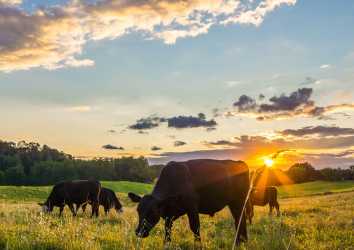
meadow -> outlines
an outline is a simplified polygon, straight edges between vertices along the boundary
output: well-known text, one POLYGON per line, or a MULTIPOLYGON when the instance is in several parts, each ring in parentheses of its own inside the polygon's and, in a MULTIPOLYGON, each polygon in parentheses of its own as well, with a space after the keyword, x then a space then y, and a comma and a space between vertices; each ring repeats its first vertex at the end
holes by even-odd
MULTIPOLYGON (((89 213, 84 214, 80 213, 77 218, 73 218, 67 208, 63 217, 59 219, 57 210, 51 215, 42 214, 39 207, 36 203, 45 199, 51 187, 22 187, 4 186, 0 187, 0 249, 23 249, 27 250, 38 249, 86 249, 90 250, 107 249, 178 249, 194 249, 193 236, 189 229, 188 222, 185 217, 177 220, 173 228, 172 243, 167 246, 163 246, 163 237, 164 233, 162 220, 147 239, 139 240, 135 236, 134 231, 137 220, 135 208, 126 198, 126 191, 134 191, 140 193, 145 193, 151 191, 151 185, 146 184, 123 182, 103 182, 103 186, 113 188, 126 206, 123 214, 117 215, 113 210, 106 218, 101 211, 102 216, 96 219, 89 218, 89 213)), ((268 217, 268 208, 256 207, 254 223, 248 227, 249 241, 241 245, 239 249, 326 249, 343 249, 352 250, 354 243, 353 223, 354 213, 354 182, 315 182, 279 187, 280 203, 282 213, 280 217, 268 217)), ((232 249, 234 226, 228 209, 224 209, 213 217, 201 216, 201 235, 204 249, 232 249)))

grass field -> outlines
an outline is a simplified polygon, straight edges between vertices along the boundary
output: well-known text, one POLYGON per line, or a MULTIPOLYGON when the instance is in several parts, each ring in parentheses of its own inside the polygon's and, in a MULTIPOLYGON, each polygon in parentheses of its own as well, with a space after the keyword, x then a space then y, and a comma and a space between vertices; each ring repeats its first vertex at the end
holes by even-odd
MULTIPOLYGON (((22 249, 26 250, 39 249, 86 249, 90 250, 107 249, 163 249, 163 225, 161 221, 149 238, 140 241, 135 237, 134 232, 137 218, 135 208, 129 203, 125 203, 125 192, 132 190, 141 193, 149 192, 151 185, 121 182, 116 183, 104 182, 104 186, 110 187, 121 194, 124 204, 128 205, 122 215, 117 215, 112 210, 108 217, 102 216, 97 219, 91 219, 88 214, 81 214, 74 219, 66 208, 64 217, 58 218, 58 211, 51 215, 42 215, 36 202, 45 198, 50 189, 49 187, 0 187, 0 249, 22 249)), ((272 249, 341 249, 353 250, 354 240, 353 226, 354 210, 354 182, 332 183, 315 182, 288 186, 279 188, 282 217, 269 217, 267 208, 256 207, 254 223, 248 227, 249 235, 249 241, 245 244, 241 245, 239 249, 272 249), (315 195, 329 192, 334 193, 329 195, 315 195), (295 196, 303 196, 305 197, 287 198, 295 196)), ((234 231, 231 216, 228 210, 224 209, 213 217, 201 216, 201 232, 204 249, 231 249, 234 231)), ((189 229, 187 218, 183 217, 176 222, 173 229, 172 242, 167 249, 194 249, 193 236, 189 229)))
MULTIPOLYGON (((301 184, 281 186, 278 189, 280 198, 299 197, 311 195, 316 195, 330 193, 354 191, 354 181, 332 182, 316 181, 301 184)), ((46 199, 52 187, 45 186, 41 187, 23 186, 0 186, 0 200, 6 200, 10 202, 39 201, 46 199)), ((151 184, 138 183, 134 182, 122 181, 113 182, 107 181, 103 181, 102 186, 109 188, 122 195, 123 200, 128 192, 133 192, 141 194, 145 194, 151 192, 152 188, 151 184)))

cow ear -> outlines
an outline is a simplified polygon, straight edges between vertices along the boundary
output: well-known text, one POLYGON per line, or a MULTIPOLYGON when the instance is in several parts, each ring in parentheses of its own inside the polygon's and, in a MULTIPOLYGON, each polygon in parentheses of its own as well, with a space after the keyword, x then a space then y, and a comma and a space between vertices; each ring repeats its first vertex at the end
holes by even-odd
POLYGON ((132 201, 136 203, 140 202, 141 198, 140 196, 131 192, 130 193, 129 191, 128 196, 131 200, 132 201))

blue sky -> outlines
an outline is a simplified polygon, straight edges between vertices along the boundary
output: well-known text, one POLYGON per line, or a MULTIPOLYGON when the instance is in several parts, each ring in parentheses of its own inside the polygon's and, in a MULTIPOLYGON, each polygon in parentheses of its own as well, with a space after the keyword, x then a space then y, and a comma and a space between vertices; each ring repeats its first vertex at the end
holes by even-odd
MULTIPOLYGON (((263 136, 271 145, 278 137, 277 132, 289 129, 300 129, 307 126, 319 126, 345 128, 353 128, 354 78, 354 2, 320 1, 284 1, 273 9, 268 8, 260 24, 249 18, 244 24, 237 20, 234 24, 222 25, 218 21, 226 16, 235 17, 256 9, 261 4, 259 0, 251 4, 242 0, 243 8, 235 9, 235 16, 217 6, 207 6, 209 13, 214 13, 215 19, 207 30, 194 35, 191 30, 195 27, 190 17, 195 14, 182 9, 180 18, 177 10, 177 22, 183 23, 188 31, 186 37, 178 33, 176 41, 171 43, 168 36, 157 28, 151 32, 140 19, 127 28, 138 30, 120 32, 120 20, 131 20, 114 1, 101 1, 101 13, 86 1, 76 5, 69 1, 24 1, 19 5, 9 4, 4 0, 0 7, 0 19, 8 17, 9 12, 18 23, 30 23, 19 28, 21 36, 12 32, 16 26, 9 21, 0 25, 0 105, 0 111, 5 118, 5 123, 0 124, 0 139, 17 141, 22 139, 35 141, 57 147, 77 156, 101 156, 142 155, 155 158, 157 162, 171 160, 178 152, 178 157, 226 157, 223 150, 234 150, 235 158, 250 159, 249 151, 245 152, 240 135, 263 136), (266 97, 262 102, 269 103, 269 98, 283 94, 287 96, 301 88, 311 88, 311 100, 316 103, 310 107, 330 107, 322 116, 314 116, 304 112, 278 118, 280 111, 275 112, 276 118, 266 121, 258 121, 255 116, 262 115, 257 108, 242 113, 234 104, 242 94, 256 99, 260 93, 266 97), (206 133, 206 126, 201 126, 175 129, 163 122, 153 129, 146 129, 141 132, 128 128, 139 119, 154 115, 158 117, 196 116, 203 112, 208 120, 214 119, 217 123, 216 130, 206 133), (89 21, 80 22, 78 27, 66 24, 67 19, 76 24, 79 9, 89 21), (101 147, 107 144, 124 147, 125 150, 106 150, 101 147), (97 24, 90 21, 93 12, 104 20, 97 24), (174 147, 175 140, 185 141, 186 145, 174 147), (211 143, 221 140, 235 143, 215 145, 211 143), (44 14, 36 14, 40 5, 44 5, 44 14), (55 39, 43 32, 48 26, 55 39), (156 145, 162 149, 155 152, 150 149, 156 145), (218 108, 218 116, 214 117, 214 108, 218 108), (112 24, 106 24, 107 18, 112 18, 112 24), (28 21, 23 15, 31 16, 28 21), (41 40, 44 46, 38 45, 41 40)), ((329 155, 354 149, 354 140, 344 145, 328 142, 333 146, 324 148, 304 147, 299 143, 296 155, 283 156, 289 161, 309 160, 320 166, 332 164, 347 165, 354 161, 352 154, 328 159, 329 155), (311 153, 320 155, 326 153, 319 162, 311 153)), ((146 24, 152 17, 144 12, 145 6, 129 6, 123 8, 133 8, 138 17, 146 15, 146 24)), ((179 28, 173 23, 161 28, 164 32, 179 28)), ((202 18, 196 27, 200 28, 209 15, 201 11, 202 18)), ((306 102, 293 108, 295 112, 308 107, 306 102)), ((191 10, 200 8, 197 1, 191 1, 191 10)), ((306 135, 317 141, 321 135, 315 133, 306 135)), ((165 11, 179 9, 175 6, 168 6, 165 11)), ((278 145, 271 150, 280 150, 285 145, 278 145)), ((295 142, 300 138, 284 138, 295 142)), ((153 20, 151 25, 160 25, 153 20)))

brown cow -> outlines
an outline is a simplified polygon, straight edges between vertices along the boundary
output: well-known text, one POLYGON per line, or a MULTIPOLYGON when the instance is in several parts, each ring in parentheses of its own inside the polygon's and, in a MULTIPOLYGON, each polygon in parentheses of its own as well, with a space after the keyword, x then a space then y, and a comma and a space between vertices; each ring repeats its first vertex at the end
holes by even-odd
POLYGON ((246 216, 248 219, 250 224, 252 223, 252 219, 254 215, 254 210, 253 206, 264 206, 268 204, 269 204, 269 215, 271 215, 274 207, 277 211, 277 216, 281 215, 280 214, 279 208, 279 204, 277 200, 277 191, 276 187, 270 186, 265 188, 264 192, 258 189, 254 188, 251 192, 249 200, 246 207, 246 216))

